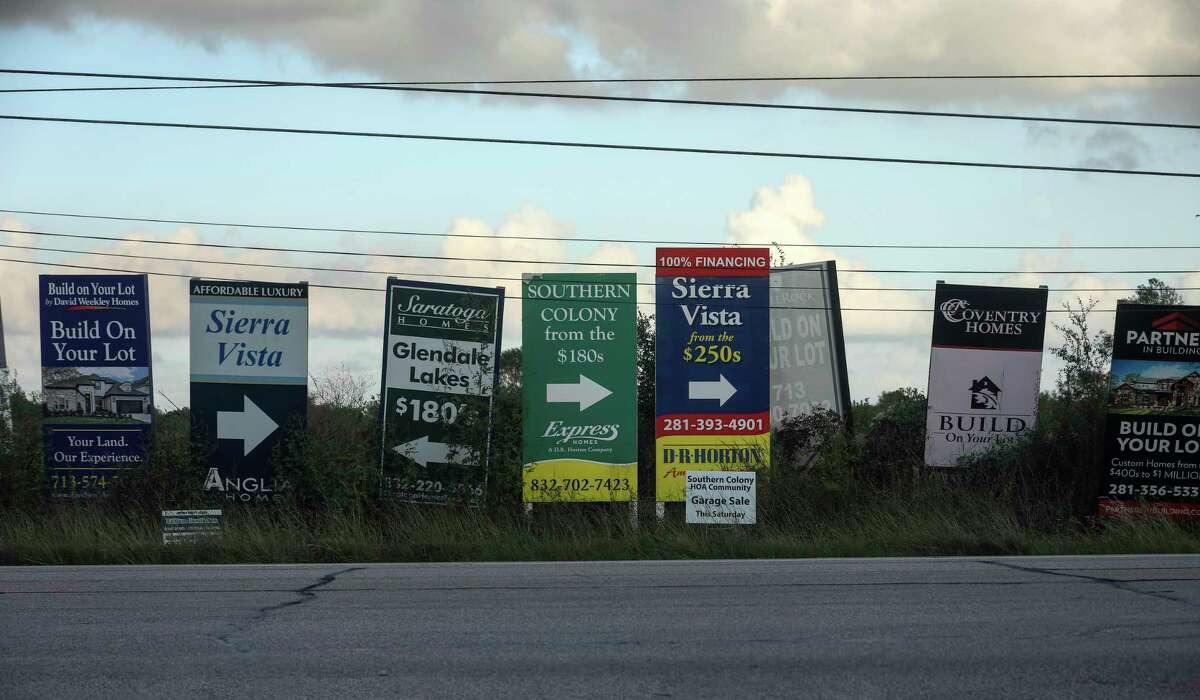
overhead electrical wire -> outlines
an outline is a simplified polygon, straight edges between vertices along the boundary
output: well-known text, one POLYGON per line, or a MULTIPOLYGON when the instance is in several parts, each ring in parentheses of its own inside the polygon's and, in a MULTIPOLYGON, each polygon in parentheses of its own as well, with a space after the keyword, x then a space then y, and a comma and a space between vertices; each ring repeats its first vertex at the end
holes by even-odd
MULTIPOLYGON (((1179 72, 1175 73, 1083 73, 931 74, 818 75, 772 76, 713 76, 669 77, 601 78, 524 79, 504 80, 418 80, 362 81, 334 83, 344 85, 470 85, 561 84, 683 83, 865 81, 978 80, 1151 79, 1181 79, 1200 78, 1200 73, 1179 72)), ((0 74, 15 74, 97 78, 166 80, 180 82, 188 81, 230 83, 269 83, 273 81, 244 80, 219 77, 171 76, 135 74, 0 68, 0 74)))
POLYGON ((843 155, 643 145, 569 141, 378 132, 237 125, 36 116, 2 114, 0 119, 33 122, 229 131, 253 133, 272 133, 394 139, 487 144, 520 145, 589 149, 793 159, 980 168, 1163 177, 1200 178, 1200 172, 1179 172, 1005 163, 843 155))
MULTIPOLYGON (((655 264, 587 261, 541 260, 431 255, 362 251, 293 248, 238 244, 229 244, 194 241, 171 241, 50 232, 8 228, 0 228, 0 232, 34 236, 102 241, 110 243, 131 243, 263 252, 347 256, 356 257, 453 262, 464 262, 550 266, 584 266, 591 267, 656 269, 655 264)), ((1186 269, 1162 270, 995 270, 842 268, 837 273, 880 274, 959 274, 964 275, 983 274, 992 275, 1015 274, 1059 275, 1109 274, 1192 274, 1196 270, 1186 269)))
MULTIPOLYGON (((7 262, 40 266, 146 275, 188 279, 192 279, 197 276, 181 273, 138 270, 53 262, 46 262, 0 257, 0 262, 7 262)), ((838 311, 871 312, 905 312, 932 313, 935 309, 925 308, 850 307, 840 306, 838 311)), ((337 285, 308 282, 309 287, 340 290, 375 292, 379 293, 386 292, 386 288, 362 287, 347 285, 337 285)), ((817 306, 806 306, 748 305, 741 308, 763 308, 785 310, 830 310, 831 307, 817 306)), ((236 283, 262 281, 223 277, 206 277, 202 279, 236 283)), ((629 304, 657 307, 664 305, 657 302, 624 302, 611 300, 607 303, 629 304)), ((505 301, 524 301, 524 297, 517 295, 505 295, 505 301)), ((1071 309, 1047 309, 1047 313, 1070 313, 1071 309)), ((1100 313, 1115 311, 1111 309, 1092 309, 1100 313)))
POLYGON ((146 75, 135 75, 136 79, 175 81, 221 81, 220 85, 97 87, 0 89, 0 93, 71 91, 69 92, 156 89, 198 89, 256 87, 306 87, 424 93, 475 95, 553 99, 720 107, 904 116, 1033 122, 1129 127, 1185 129, 1200 129, 1200 124, 1113 120, 1024 115, 836 106, 682 98, 607 95, 580 93, 540 92, 472 88, 436 87, 408 84, 314 82, 304 81, 270 81, 146 75))
MULTIPOLYGON (((478 275, 451 273, 432 273, 409 271, 383 271, 345 268, 237 261, 199 259, 87 250, 67 249, 0 243, 0 248, 64 254, 87 255, 180 263, 219 265, 312 272, 327 272, 331 273, 400 276, 410 276, 451 279, 520 282, 525 278, 499 275, 478 275)), ((927 293, 933 291, 926 287, 857 287, 838 285, 840 291, 897 292, 914 292, 927 293)), ((1121 292, 1138 291, 1135 287, 1106 287, 1102 288, 1063 288, 1046 290, 1055 293, 1102 292, 1121 292)), ((772 285, 772 290, 824 290, 819 286, 804 286, 772 285)), ((656 282, 634 282, 636 286, 656 287, 656 282)), ((1196 287, 1173 287, 1180 291, 1190 291, 1200 289, 1196 287)))
MULTIPOLYGON (((343 233, 399 236, 496 240, 497 237, 487 234, 419 232, 405 230, 303 226, 206 220, 198 220, 121 216, 0 208, 0 213, 114 221, 244 228, 266 230, 343 233)), ((1099 250, 1125 251, 1130 250, 1177 250, 1200 249, 1200 243, 1190 244, 1052 245, 1044 244, 876 244, 854 243, 781 243, 769 242, 739 242, 740 246, 796 248, 938 250, 1099 250)), ((727 246, 730 244, 681 240, 656 240, 596 237, 505 235, 503 239, 557 242, 581 242, 697 246, 727 246)))

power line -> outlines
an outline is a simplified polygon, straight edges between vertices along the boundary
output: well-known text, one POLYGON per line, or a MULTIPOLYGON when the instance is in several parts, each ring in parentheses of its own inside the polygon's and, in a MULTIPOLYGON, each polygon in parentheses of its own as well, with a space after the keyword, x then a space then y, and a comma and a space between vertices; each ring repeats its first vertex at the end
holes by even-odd
POLYGON ((988 162, 920 159, 742 150, 677 147, 610 143, 458 136, 275 127, 262 127, 239 125, 52 117, 23 115, 0 115, 0 119, 37 122, 127 126, 226 131, 360 137, 449 142, 539 146, 590 149, 797 159, 980 168, 1165 177, 1200 178, 1200 173, 1097 168, 1077 166, 1060 166, 988 162))
MULTIPOLYGON (((1200 78, 1200 73, 1042 73, 976 74, 940 74, 918 75, 908 74, 842 75, 649 77, 621 78, 519 79, 515 80, 388 81, 353 82, 333 83, 340 85, 467 85, 573 84, 676 83, 768 82, 871 81, 972 80, 1155 79, 1177 79, 1200 78)), ((186 82, 190 81, 201 82, 267 84, 279 81, 185 76, 150 76, 134 74, 41 70, 33 69, 0 69, 0 74, 14 74, 125 79, 147 79, 186 82)))
MULTIPOLYGON (((279 247, 213 243, 194 241, 168 241, 109 237, 84 234, 71 234, 4 228, 0 228, 0 232, 37 236, 102 241, 113 243, 131 243, 265 252, 328 255, 339 255, 357 257, 454 262, 471 262, 496 264, 555 265, 584 266, 592 267, 657 269, 654 264, 555 260, 546 261, 519 259, 447 256, 358 251, 286 248, 279 247)), ((1059 275, 1112 274, 1191 274, 1196 270, 1081 270, 1077 271, 1057 270, 965 270, 943 269, 887 269, 843 268, 838 273, 887 274, 981 274, 994 275, 1017 274, 1059 275)), ((498 277, 485 276, 484 279, 498 279, 498 277)), ((65 251, 79 253, 84 251, 65 251)))
MULTIPOLYGON (((419 232, 400 230, 302 226, 221 221, 154 218, 87 214, 0 208, 0 213, 135 222, 293 231, 347 233, 401 236, 498 240, 494 235, 481 234, 419 232)), ((953 244, 895 244, 747 242, 738 245, 745 246, 800 248, 861 249, 966 250, 1173 250, 1200 249, 1200 244, 1077 245, 953 244)), ((503 239, 558 242, 584 242, 694 246, 729 246, 724 243, 699 242, 686 240, 654 240, 595 237, 540 236, 506 235, 503 239)))
MULTIPOLYGON (((170 89, 175 90, 254 87, 309 87, 343 89, 363 89, 402 92, 491 96, 677 105, 862 114, 892 116, 917 116, 926 117, 1131 127, 1185 129, 1200 129, 1200 124, 1116 120, 923 110, 877 108, 700 99, 690 98, 668 98, 551 92, 539 92, 470 88, 460 88, 371 83, 348 83, 281 81, 237 81, 219 85, 99 87, 4 89, 0 93, 114 91, 127 90, 170 89)), ((167 76, 139 75, 141 79, 164 80, 179 79, 167 76)), ((193 80, 208 80, 202 77, 193 80)))
MULTIPOLYGON (((325 272, 343 274, 353 274, 425 277, 439 279, 521 282, 525 278, 496 275, 477 275, 446 273, 431 273, 407 271, 381 271, 331 267, 292 265, 239 261, 213 260, 99 251, 53 248, 0 243, 0 248, 66 254, 89 255, 166 262, 202 264, 312 272, 325 272)), ((853 287, 838 285, 840 291, 899 292, 930 293, 934 290, 927 287, 853 287)), ((1105 292, 1122 292, 1137 291, 1137 288, 1117 287, 1113 288, 1064 288, 1047 290, 1056 293, 1105 292)), ((823 290, 825 287, 805 286, 772 285, 771 290, 823 290)), ((635 282, 635 286, 656 287, 657 282, 635 282)), ((1196 287, 1173 287, 1179 291, 1191 291, 1200 289, 1196 287)))
MULTIPOLYGON (((33 261, 0 257, 0 262, 7 262, 52 267, 122 273, 190 279, 197 277, 186 274, 104 267, 52 262, 33 261)), ((873 312, 909 312, 932 313, 935 309, 927 308, 843 307, 839 307, 838 311, 873 312)), ((379 293, 386 292, 386 288, 359 287, 355 286, 308 283, 310 287, 341 290, 375 292, 379 293)), ((743 306, 743 308, 763 308, 785 310, 830 310, 831 307, 800 306, 757 306, 743 306)), ((234 283, 258 281, 237 278, 215 277, 205 277, 204 279, 234 283)), ((657 302, 624 302, 611 300, 606 303, 618 303, 657 307, 665 305, 657 302)), ((505 295, 505 301, 516 301, 526 299, 518 295, 505 295)), ((1047 309, 1047 313, 1069 313, 1069 309, 1047 309)), ((1112 309, 1092 310, 1101 313, 1115 311, 1112 309)))

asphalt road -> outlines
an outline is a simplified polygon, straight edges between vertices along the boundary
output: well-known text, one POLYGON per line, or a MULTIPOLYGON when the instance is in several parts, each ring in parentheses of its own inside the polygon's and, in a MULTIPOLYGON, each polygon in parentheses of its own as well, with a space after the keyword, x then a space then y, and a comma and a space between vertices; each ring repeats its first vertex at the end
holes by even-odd
POLYGON ((1126 557, 968 558, 452 564, 0 568, 0 697, 12 697, 550 697, 966 697, 1200 697, 1200 556, 1132 556, 1126 557))

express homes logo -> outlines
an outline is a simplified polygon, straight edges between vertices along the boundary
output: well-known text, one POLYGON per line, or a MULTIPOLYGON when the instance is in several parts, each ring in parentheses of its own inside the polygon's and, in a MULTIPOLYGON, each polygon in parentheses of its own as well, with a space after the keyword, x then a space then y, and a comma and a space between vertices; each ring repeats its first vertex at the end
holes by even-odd
POLYGON ((970 405, 971 409, 998 410, 1000 405, 1001 388, 989 377, 985 376, 971 382, 970 390, 971 400, 970 405))

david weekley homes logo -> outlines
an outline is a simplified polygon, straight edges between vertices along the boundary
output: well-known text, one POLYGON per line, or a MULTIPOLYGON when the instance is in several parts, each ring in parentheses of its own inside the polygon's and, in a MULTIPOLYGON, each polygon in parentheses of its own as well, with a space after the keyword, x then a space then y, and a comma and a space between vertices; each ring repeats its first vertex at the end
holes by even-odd
POLYGON ((988 377, 985 376, 971 382, 970 392, 971 398, 970 409, 998 410, 1000 403, 1001 388, 988 377))
POLYGON ((616 424, 590 425, 582 425, 578 426, 568 425, 562 421, 554 420, 549 423, 542 437, 547 438, 557 438, 556 444, 565 444, 601 442, 608 442, 616 440, 619 436, 620 425, 616 424))
POLYGON ((968 333, 976 333, 994 335, 1022 335, 1025 324, 1038 324, 1045 312, 1031 311, 972 309, 969 301, 962 299, 951 299, 940 303, 939 310, 945 320, 954 324, 963 324, 963 330, 968 333))

